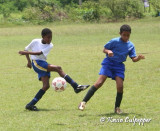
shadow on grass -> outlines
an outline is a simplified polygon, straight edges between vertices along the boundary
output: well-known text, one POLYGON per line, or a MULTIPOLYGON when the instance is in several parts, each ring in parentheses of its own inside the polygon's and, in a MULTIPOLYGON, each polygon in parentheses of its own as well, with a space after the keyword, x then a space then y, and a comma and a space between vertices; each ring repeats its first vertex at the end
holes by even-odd
POLYGON ((57 109, 49 109, 39 108, 39 111, 60 111, 57 109))
POLYGON ((139 117, 143 116, 141 114, 133 113, 123 113, 119 115, 115 113, 107 113, 95 115, 93 113, 93 115, 85 113, 86 114, 77 115, 80 117, 93 116, 107 117, 118 116, 127 116, 134 115, 138 117, 139 117))
POLYGON ((90 116, 92 115, 84 114, 83 115, 79 115, 77 116, 82 117, 90 116))
POLYGON ((67 124, 59 123, 55 123, 52 125, 64 126, 67 124))
MULTIPOLYGON (((127 116, 132 115, 139 116, 139 117, 143 115, 140 114, 134 113, 123 113, 118 116, 127 116)), ((106 113, 104 114, 100 114, 97 116, 104 116, 109 117, 119 115, 115 113, 106 113)))
POLYGON ((60 111, 57 109, 41 109, 43 108, 40 109, 39 107, 38 111, 34 111, 26 110, 25 108, 24 112, 35 112, 48 111, 60 111))
MULTIPOLYGON (((72 110, 71 109, 66 109, 64 110, 64 109, 54 109, 52 108, 52 109, 38 108, 38 111, 30 111, 30 110, 27 110, 25 109, 24 111, 26 111, 26 112, 42 112, 43 111, 49 112, 49 111, 70 111, 71 112, 72 110)), ((73 110, 74 111, 74 110, 73 110)))

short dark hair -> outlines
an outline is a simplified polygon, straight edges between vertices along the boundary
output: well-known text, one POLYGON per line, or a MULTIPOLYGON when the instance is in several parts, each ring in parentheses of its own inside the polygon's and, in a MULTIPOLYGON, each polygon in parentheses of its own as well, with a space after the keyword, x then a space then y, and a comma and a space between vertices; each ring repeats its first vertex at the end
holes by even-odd
POLYGON ((45 36, 49 34, 52 34, 52 31, 48 28, 44 28, 41 33, 42 36, 45 36))
POLYGON ((121 26, 120 29, 120 33, 124 32, 125 31, 132 33, 131 32, 131 27, 129 25, 125 24, 121 26))

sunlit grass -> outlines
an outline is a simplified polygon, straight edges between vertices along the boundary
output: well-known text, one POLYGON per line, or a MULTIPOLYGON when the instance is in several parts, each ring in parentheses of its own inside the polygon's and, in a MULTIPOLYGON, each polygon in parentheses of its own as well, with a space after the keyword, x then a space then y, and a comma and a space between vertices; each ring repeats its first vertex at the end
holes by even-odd
MULTIPOLYGON (((124 84, 124 95, 121 107, 124 112, 122 115, 117 115, 113 114, 113 109, 116 95, 115 82, 109 79, 105 83, 102 88, 97 91, 93 97, 88 103, 85 111, 82 112, 77 109, 79 103, 83 98, 87 91, 82 92, 78 95, 74 93, 70 85, 68 85, 66 91, 59 93, 54 92, 51 87, 37 105, 40 110, 39 112, 29 112, 24 109, 25 105, 30 101, 42 86, 41 82, 38 81, 36 73, 32 70, 25 68, 26 60, 24 56, 19 56, 17 52, 24 49, 24 47, 30 43, 33 38, 40 38, 41 30, 45 27, 51 28, 53 32, 53 41, 54 47, 50 53, 47 60, 49 63, 62 66, 63 70, 72 77, 76 81, 81 84, 89 84, 91 85, 97 80, 101 62, 105 56, 102 52, 103 45, 112 38, 119 36, 119 28, 123 23, 95 24, 88 24, 58 25, 32 26, 0 28, 0 50, 1 62, 0 79, 1 98, 0 119, 0 130, 10 130, 14 131, 21 130, 65 130, 63 131, 72 130, 134 130, 138 131, 147 130, 159 130, 160 119, 159 115, 160 111, 159 100, 160 85, 159 80, 160 76, 159 51, 160 53, 159 41, 160 27, 159 18, 150 20, 129 22, 127 23, 131 25, 132 29, 131 41, 135 44, 137 53, 149 53, 145 55, 146 59, 138 63, 133 63, 128 57, 126 64, 126 78, 124 84), (109 117, 125 119, 127 116, 131 118, 135 116, 138 118, 152 118, 151 122, 140 127, 137 123, 134 127, 132 123, 100 123, 99 119, 102 117, 109 117)), ((59 75, 56 73, 52 73, 51 79, 59 75)))

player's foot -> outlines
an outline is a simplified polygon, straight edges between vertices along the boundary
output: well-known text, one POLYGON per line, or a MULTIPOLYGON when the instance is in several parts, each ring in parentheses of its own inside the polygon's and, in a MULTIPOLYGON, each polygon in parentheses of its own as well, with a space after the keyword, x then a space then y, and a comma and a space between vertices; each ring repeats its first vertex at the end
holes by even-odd
POLYGON ((25 108, 28 110, 33 111, 38 111, 37 107, 33 105, 29 105, 27 104, 25 108))
POLYGON ((83 102, 80 103, 78 107, 79 110, 83 111, 85 108, 86 104, 87 103, 83 101, 83 102))
POLYGON ((121 109, 118 107, 116 108, 115 108, 114 112, 117 114, 122 114, 123 113, 121 109))
POLYGON ((74 90, 76 94, 77 93, 78 93, 87 89, 90 85, 78 85, 78 87, 74 90))

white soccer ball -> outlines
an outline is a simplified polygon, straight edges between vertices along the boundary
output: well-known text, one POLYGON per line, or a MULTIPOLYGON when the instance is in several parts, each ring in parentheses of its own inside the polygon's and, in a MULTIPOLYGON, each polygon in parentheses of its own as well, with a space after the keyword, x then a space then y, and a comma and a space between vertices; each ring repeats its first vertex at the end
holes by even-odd
POLYGON ((64 78, 60 77, 57 77, 53 79, 52 84, 53 89, 57 92, 61 92, 65 90, 67 86, 66 80, 64 78))

